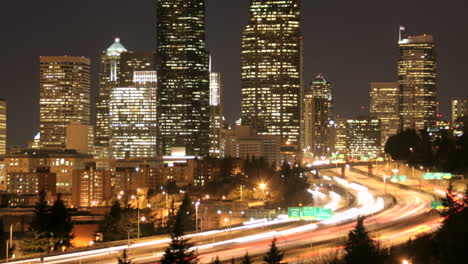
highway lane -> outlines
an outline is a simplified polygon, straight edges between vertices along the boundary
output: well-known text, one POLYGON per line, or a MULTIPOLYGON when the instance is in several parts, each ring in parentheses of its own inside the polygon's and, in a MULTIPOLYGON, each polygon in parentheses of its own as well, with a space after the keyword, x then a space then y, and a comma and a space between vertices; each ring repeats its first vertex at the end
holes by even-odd
MULTIPOLYGON (((293 259, 307 259, 339 249, 347 234, 354 226, 354 221, 346 221, 342 223, 332 223, 310 224, 304 223, 300 226, 287 226, 271 230, 256 230, 250 233, 238 234, 242 237, 226 238, 225 234, 216 234, 216 244, 208 239, 200 240, 197 246, 202 263, 210 263, 215 256, 219 256, 223 261, 233 258, 241 258, 247 250, 251 256, 262 255, 268 250, 271 239, 275 237, 278 239, 278 246, 287 251, 287 256, 293 263, 293 259)), ((387 186, 388 192, 394 194, 397 203, 388 209, 377 213, 372 213, 365 221, 366 226, 376 234, 376 238, 386 243, 400 243, 405 241, 409 238, 423 232, 428 232, 437 227, 441 218, 433 214, 427 213, 432 197, 412 191, 404 190, 391 186, 387 186)), ((168 241, 158 243, 154 243, 143 246, 130 248, 130 255, 136 263, 153 263, 159 259, 168 241)), ((124 248, 117 248, 113 251, 108 251, 103 253, 95 252, 93 258, 79 259, 79 257, 56 261, 50 260, 44 263, 115 263, 117 254, 124 248)), ((347 180, 358 182, 368 187, 374 197, 384 196, 383 189, 383 183, 363 176, 356 173, 348 173, 347 180)), ((336 171, 330 171, 329 175, 336 175, 336 171)), ((367 206, 362 203, 362 207, 367 206)))
MULTIPOLYGON (((383 246, 389 246, 405 242, 410 238, 426 232, 430 232, 436 229, 442 220, 440 216, 430 210, 430 203, 433 199, 431 196, 414 191, 401 189, 393 186, 387 186, 387 191, 395 196, 396 204, 387 210, 381 212, 370 216, 366 219, 365 224, 369 230, 373 232, 375 239, 379 240, 383 246)), ((276 236, 279 247, 287 252, 287 257, 290 261, 296 259, 302 260, 314 257, 321 254, 326 254, 331 251, 340 249, 348 233, 355 226, 354 221, 333 226, 320 226, 315 230, 284 236, 276 236), (294 248, 305 249, 298 252, 294 248)), ((231 259, 232 257, 239 258, 247 251, 252 255, 263 255, 268 249, 270 241, 276 234, 270 234, 272 235, 251 243, 231 244, 228 249, 222 249, 216 252, 202 253, 201 256, 202 263, 209 263, 214 256, 218 256, 222 259, 227 260, 231 259)), ((350 172, 347 178, 352 181, 358 182, 372 189, 375 195, 384 195, 383 182, 377 181, 358 174, 350 172)))

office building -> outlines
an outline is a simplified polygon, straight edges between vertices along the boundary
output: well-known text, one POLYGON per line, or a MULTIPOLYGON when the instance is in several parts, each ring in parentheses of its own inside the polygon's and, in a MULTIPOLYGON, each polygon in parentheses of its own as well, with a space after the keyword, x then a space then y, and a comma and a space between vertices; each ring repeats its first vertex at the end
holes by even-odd
POLYGON ((32 179, 29 174, 39 173, 54 174, 56 175, 56 192, 64 194, 64 200, 71 193, 72 181, 72 174, 75 169, 85 169, 85 164, 93 159, 92 155, 81 154, 73 150, 49 150, 28 149, 5 155, 4 162, 6 175, 23 175, 32 179))
POLYGON ((335 125, 335 133, 336 131, 335 138, 335 142, 334 151, 338 154, 348 154, 348 134, 347 123, 347 119, 341 118, 337 118, 336 117, 334 127, 335 125))
POLYGON ((258 159, 262 158, 271 165, 280 166, 282 161, 280 147, 281 149, 281 137, 278 135, 274 136, 268 135, 260 135, 253 129, 247 126, 243 126, 241 125, 225 131, 226 142, 225 151, 226 157, 245 159, 255 158, 258 159))
POLYGON ((362 159, 364 160, 374 158, 381 152, 381 141, 380 120, 375 118, 363 117, 355 119, 347 119, 347 151, 350 159, 362 159))
POLYGON ((90 125, 84 125, 77 123, 72 123, 66 126, 66 149, 73 149, 80 153, 85 154, 94 154, 94 127, 90 125))
POLYGON ((161 156, 167 156, 171 154, 172 147, 185 147, 188 155, 203 156, 209 155, 210 141, 209 137, 210 129, 209 86, 209 57, 205 43, 205 0, 157 0, 157 53, 160 60, 158 67, 158 89, 157 94, 158 106, 157 110, 158 122, 158 151, 161 156))
POLYGON ((468 116, 468 99, 453 99, 451 102, 451 119, 453 124, 458 123, 461 118, 468 116))
POLYGON ((40 59, 40 142, 41 148, 48 149, 64 149, 66 144, 66 128, 69 123, 79 123, 85 125, 90 125, 90 60, 84 57, 62 56, 43 57, 43 55, 40 59))
POLYGON ((400 126, 399 105, 399 87, 397 82, 372 82, 370 85, 370 104, 369 108, 370 116, 376 118, 380 120, 381 128, 381 150, 383 150, 386 143, 388 139, 391 135, 397 134, 400 126))
POLYGON ((85 169, 81 170, 73 170, 72 189, 72 205, 77 208, 84 207, 91 207, 104 206, 112 198, 111 185, 111 170, 97 170, 94 163, 87 164, 85 169))
POLYGON ((223 125, 223 105, 222 100, 223 90, 222 73, 211 72, 210 75, 210 156, 219 158, 224 156, 223 145, 222 131, 223 125))
POLYGON ((436 56, 434 38, 430 35, 420 35, 406 38, 399 42, 401 56, 398 63, 398 70, 400 97, 400 106, 401 129, 409 128, 418 130, 432 126, 436 123, 437 107, 436 97, 437 95, 437 77, 436 56))
POLYGON ((318 156, 328 155, 333 151, 334 147, 333 125, 334 113, 333 107, 332 88, 331 83, 326 81, 326 80, 321 73, 314 79, 304 93, 304 100, 303 107, 304 111, 303 115, 304 123, 304 132, 303 136, 304 140, 304 148, 318 156))
POLYGON ((119 38, 116 38, 114 43, 105 51, 101 54, 100 75, 100 80, 99 93, 96 100, 96 120, 95 143, 97 157, 103 159, 108 159, 110 156, 110 149, 109 145, 110 137, 109 114, 109 100, 111 89, 119 86, 120 66, 120 58, 122 53, 128 51, 121 43, 119 38))
POLYGON ((5 155, 6 151, 7 139, 7 105, 5 100, 1 99, 0 100, 0 156, 5 155))
POLYGON ((50 195, 55 196, 56 194, 56 175, 55 173, 35 171, 36 172, 11 172, 7 174, 6 180, 7 192, 13 194, 20 196, 28 195, 32 195, 36 196, 42 191, 50 195))
POLYGON ((300 135, 302 94, 301 90, 302 84, 302 38, 300 28, 300 0, 251 0, 250 5, 250 19, 243 32, 242 38, 241 57, 241 115, 242 125, 247 125, 253 128, 260 135, 280 136, 282 141, 282 152, 299 152, 301 142, 300 135))
POLYGON ((119 81, 119 87, 131 87, 140 86, 144 84, 149 87, 156 87, 157 80, 156 71, 157 58, 155 54, 150 52, 123 52, 120 56, 119 81))
POLYGON ((156 87, 118 87, 112 89, 110 96, 110 125, 111 137, 110 142, 112 154, 112 158, 117 159, 144 157, 156 157, 156 87))

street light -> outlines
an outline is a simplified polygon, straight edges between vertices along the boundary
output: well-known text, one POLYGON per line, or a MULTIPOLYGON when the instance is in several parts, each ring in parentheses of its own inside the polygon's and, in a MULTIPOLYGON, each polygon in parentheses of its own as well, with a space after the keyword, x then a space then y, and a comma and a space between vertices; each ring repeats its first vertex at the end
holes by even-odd
POLYGON ((199 199, 195 204, 196 214, 196 232, 198 235, 198 210, 200 203, 199 199))
POLYGON ((402 260, 402 264, 410 264, 410 262, 409 261, 405 259, 406 260, 402 260))

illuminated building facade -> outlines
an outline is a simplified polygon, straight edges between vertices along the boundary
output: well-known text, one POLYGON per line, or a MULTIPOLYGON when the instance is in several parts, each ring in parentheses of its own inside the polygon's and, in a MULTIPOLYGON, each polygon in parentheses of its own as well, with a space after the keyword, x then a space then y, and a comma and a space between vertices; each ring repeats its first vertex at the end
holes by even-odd
POLYGON ((151 87, 121 87, 113 88, 110 97, 110 121, 112 158, 116 159, 120 159, 142 157, 156 157, 156 86, 151 87))
POLYGON ((282 160, 281 157, 281 140, 280 136, 258 135, 255 130, 247 126, 241 125, 225 131, 226 137, 225 155, 228 157, 247 159, 254 157, 258 159, 262 158, 271 165, 280 166, 282 160))
POLYGON ((156 67, 157 59, 155 54, 150 52, 125 52, 120 55, 119 82, 119 87, 132 87, 132 86, 145 84, 145 86, 152 87, 156 87, 157 78, 156 75, 156 67))
POLYGON ((83 154, 94 154, 94 127, 90 125, 84 125, 77 123, 72 123, 67 126, 66 131, 66 149, 73 149, 83 154))
POLYGON ((167 156, 171 154, 172 147, 185 147, 187 155, 204 156, 209 155, 210 141, 209 137, 210 129, 209 86, 209 57, 205 43, 205 0, 157 0, 157 53, 160 60, 158 67, 158 107, 157 111, 158 119, 158 151, 161 156, 167 156))
POLYGON ((82 170, 73 170, 72 191, 72 205, 77 208, 82 207, 89 207, 104 206, 106 202, 112 198, 111 185, 111 170, 97 170, 94 164, 90 163, 82 170))
POLYGON ((318 156, 326 155, 333 151, 334 145, 334 137, 332 131, 334 128, 334 117, 332 91, 332 87, 331 83, 326 81, 324 77, 320 74, 313 80, 308 89, 305 90, 304 95, 303 112, 304 124, 304 148, 318 156))
POLYGON ((19 195, 38 195, 41 190, 52 195, 56 195, 56 174, 54 173, 35 171, 37 172, 12 172, 8 173, 6 179, 7 183, 6 184, 8 193, 19 195))
POLYGON ((95 143, 98 157, 105 159, 110 157, 110 149, 109 145, 110 139, 109 112, 109 97, 112 88, 119 86, 120 64, 120 57, 123 52, 127 52, 127 50, 121 43, 119 38, 116 38, 114 43, 105 51, 101 54, 100 77, 99 93, 96 100, 96 120, 95 143))
POLYGON ((223 91, 222 75, 221 73, 211 72, 210 75, 210 156, 219 158, 224 156, 222 143, 223 113, 222 95, 223 91))
POLYGON ((40 142, 41 148, 48 149, 64 149, 66 142, 66 128, 69 123, 80 123, 86 125, 90 125, 90 62, 89 58, 68 56, 56 56, 48 57, 40 56, 40 142))
POLYGON ((399 105, 399 87, 397 82, 372 82, 370 85, 370 108, 369 106, 370 116, 371 116, 380 120, 381 126, 381 150, 383 150, 386 143, 388 139, 391 135, 397 134, 400 126, 399 105))
POLYGON ((454 124, 457 123, 460 118, 468 116, 468 99, 453 99, 451 103, 451 115, 452 121, 454 124))
POLYGON ((355 159, 364 159, 365 157, 370 158, 376 157, 381 151, 381 143, 380 120, 375 118, 370 118, 364 117, 362 118, 352 119, 348 119, 346 124, 347 132, 347 151, 350 158, 355 159))
POLYGON ((73 170, 80 169, 84 169, 86 163, 92 160, 93 156, 79 153, 74 150, 45 150, 32 149, 28 150, 23 150, 17 153, 7 154, 4 161, 6 175, 11 174, 23 174, 27 177, 33 177, 26 175, 36 172, 56 174, 56 191, 65 195, 63 199, 67 199, 66 195, 71 194, 72 184, 72 176, 73 170))
POLYGON ((335 144, 334 151, 339 154, 347 154, 348 152, 348 142, 347 119, 341 118, 336 118, 335 121, 335 132, 336 130, 335 139, 335 144))
POLYGON ((6 148, 7 130, 7 105, 5 100, 1 99, 0 100, 0 156, 5 154, 6 152, 6 148))
POLYGON ((437 97, 437 72, 435 46, 433 37, 429 35, 412 36, 399 42, 401 55, 398 65, 398 69, 400 96, 400 107, 401 129, 409 128, 418 130, 434 125, 436 120, 437 108, 436 95, 437 97))
POLYGON ((242 125, 247 125, 255 129, 259 135, 280 136, 283 144, 282 152, 299 151, 301 141, 300 139, 302 87, 302 40, 300 28, 300 0, 252 0, 250 6, 250 20, 243 32, 242 38, 241 57, 242 72, 241 83, 241 113, 242 125))

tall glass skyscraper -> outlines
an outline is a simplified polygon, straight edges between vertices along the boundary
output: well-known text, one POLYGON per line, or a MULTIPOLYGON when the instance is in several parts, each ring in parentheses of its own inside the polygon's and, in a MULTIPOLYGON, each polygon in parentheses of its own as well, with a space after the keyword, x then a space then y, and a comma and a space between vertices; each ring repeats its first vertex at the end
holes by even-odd
POLYGON ((326 80, 321 73, 312 81, 308 89, 305 90, 304 95, 304 115, 304 148, 319 156, 329 154, 333 149, 335 145, 332 134, 333 124, 330 123, 334 118, 332 87, 331 83, 326 81, 326 80))
POLYGON ((157 53, 160 60, 158 67, 157 115, 158 119, 158 150, 160 155, 170 155, 173 147, 185 147, 187 155, 208 156, 209 152, 210 113, 209 104, 209 57, 205 43, 205 0, 157 0, 157 53))
POLYGON ((84 57, 62 56, 42 56, 40 59, 40 147, 44 149, 61 149, 65 148, 66 142, 66 128, 69 123, 77 123, 85 125, 90 125, 90 60, 84 57))
POLYGON ((302 88, 302 38, 300 28, 300 0, 252 0, 250 6, 250 19, 243 32, 241 54, 242 71, 241 90, 241 117, 243 125, 248 125, 257 130, 259 135, 280 135, 283 145, 282 152, 286 149, 298 151, 300 147, 300 137, 302 88))
POLYGON ((119 38, 116 38, 114 43, 101 55, 100 76, 100 82, 99 93, 96 100, 96 127, 95 144, 98 156, 101 158, 109 158, 110 150, 109 143, 110 139, 109 110, 109 97, 112 88, 119 86, 120 64, 120 57, 123 52, 127 52, 127 50, 121 43, 119 38))
POLYGON ((437 109, 437 104, 436 100, 437 92, 437 87, 436 83, 437 79, 436 56, 434 40, 431 35, 422 35, 409 37, 400 41, 399 43, 401 55, 398 65, 398 69, 400 96, 400 107, 401 129, 409 128, 419 130, 434 125, 436 121, 437 109))
POLYGON ((222 73, 212 72, 210 74, 210 156, 219 158, 224 156, 222 145, 222 141, 223 115, 223 105, 222 101, 223 89, 222 73))

